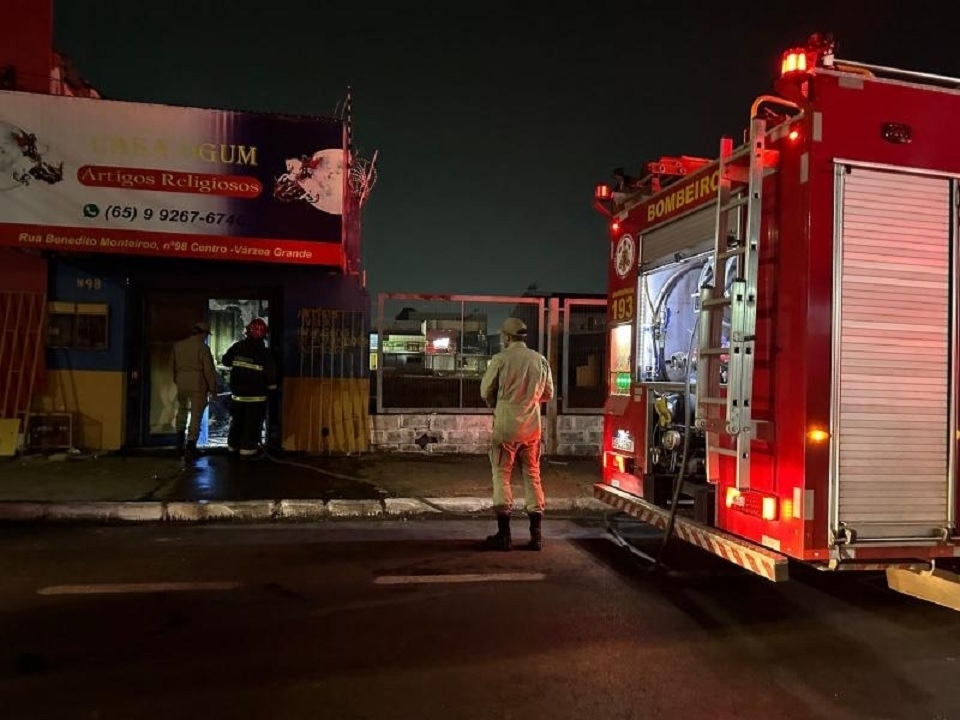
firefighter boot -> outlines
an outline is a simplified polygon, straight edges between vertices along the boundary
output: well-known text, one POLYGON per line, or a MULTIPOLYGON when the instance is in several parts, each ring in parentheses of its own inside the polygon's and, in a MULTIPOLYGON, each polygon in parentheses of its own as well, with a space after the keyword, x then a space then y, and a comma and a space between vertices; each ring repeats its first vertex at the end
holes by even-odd
POLYGON ((199 452, 197 448, 197 443, 194 439, 186 443, 186 448, 184 452, 184 460, 190 461, 199 458, 199 452))
POLYGON ((486 538, 483 544, 483 549, 488 550, 508 551, 512 549, 512 543, 510 527, 510 514, 498 513, 497 518, 498 530, 496 534, 491 535, 486 538))
POLYGON ((185 430, 177 433, 176 440, 176 452, 179 454, 183 453, 185 446, 185 440, 186 434, 185 430))
POLYGON ((530 540, 527 546, 528 550, 541 551, 543 546, 542 537, 542 525, 543 513, 537 512, 529 512, 530 534, 530 540))

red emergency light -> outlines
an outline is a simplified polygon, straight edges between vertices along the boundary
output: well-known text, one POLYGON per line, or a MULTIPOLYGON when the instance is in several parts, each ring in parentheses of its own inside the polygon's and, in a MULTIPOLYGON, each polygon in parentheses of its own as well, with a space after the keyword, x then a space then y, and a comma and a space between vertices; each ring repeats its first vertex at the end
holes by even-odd
POLYGON ((600 184, 595 187, 595 200, 602 201, 610 200, 612 196, 612 190, 610 186, 604 184, 600 184))
POLYGON ((808 70, 808 61, 807 52, 801 48, 793 48, 783 53, 781 60, 781 77, 796 74, 805 74, 808 70))

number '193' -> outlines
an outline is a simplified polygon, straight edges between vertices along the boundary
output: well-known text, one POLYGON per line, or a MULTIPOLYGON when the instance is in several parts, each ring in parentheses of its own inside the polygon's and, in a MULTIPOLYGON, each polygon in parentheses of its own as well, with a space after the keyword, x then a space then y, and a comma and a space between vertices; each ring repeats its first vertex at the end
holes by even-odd
POLYGON ((613 321, 619 321, 632 319, 634 314, 634 298, 632 294, 611 300, 613 321))

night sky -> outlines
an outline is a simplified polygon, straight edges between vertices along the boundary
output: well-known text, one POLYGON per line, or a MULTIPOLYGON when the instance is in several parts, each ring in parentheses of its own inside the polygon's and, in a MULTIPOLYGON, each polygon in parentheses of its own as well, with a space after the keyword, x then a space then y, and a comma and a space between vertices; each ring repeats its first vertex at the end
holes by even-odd
POLYGON ((330 116, 348 84, 354 87, 355 143, 363 155, 380 150, 379 180, 365 211, 364 254, 370 291, 520 294, 532 283, 553 292, 604 292, 607 247, 603 220, 591 207, 592 187, 618 165, 637 173, 641 163, 665 155, 715 156, 721 134, 742 137, 752 98, 769 90, 781 51, 819 30, 835 32, 839 57, 960 76, 960 52, 943 0, 808 2, 658 2, 593 3, 594 10, 563 10, 524 3, 339 3, 281 0, 131 2, 126 0, 56 0, 56 47, 74 58, 82 75, 112 99, 330 116))

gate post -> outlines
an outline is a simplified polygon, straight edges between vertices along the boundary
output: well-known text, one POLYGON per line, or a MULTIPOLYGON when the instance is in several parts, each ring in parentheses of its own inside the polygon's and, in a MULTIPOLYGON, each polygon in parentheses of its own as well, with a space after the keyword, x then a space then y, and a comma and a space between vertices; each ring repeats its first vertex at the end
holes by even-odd
POLYGON ((546 355, 553 377, 555 390, 553 398, 547 404, 546 454, 552 456, 557 455, 558 441, 557 435, 558 415, 558 395, 562 386, 560 374, 560 364, 559 359, 561 343, 560 332, 560 298, 550 296, 547 308, 547 351, 546 355))

